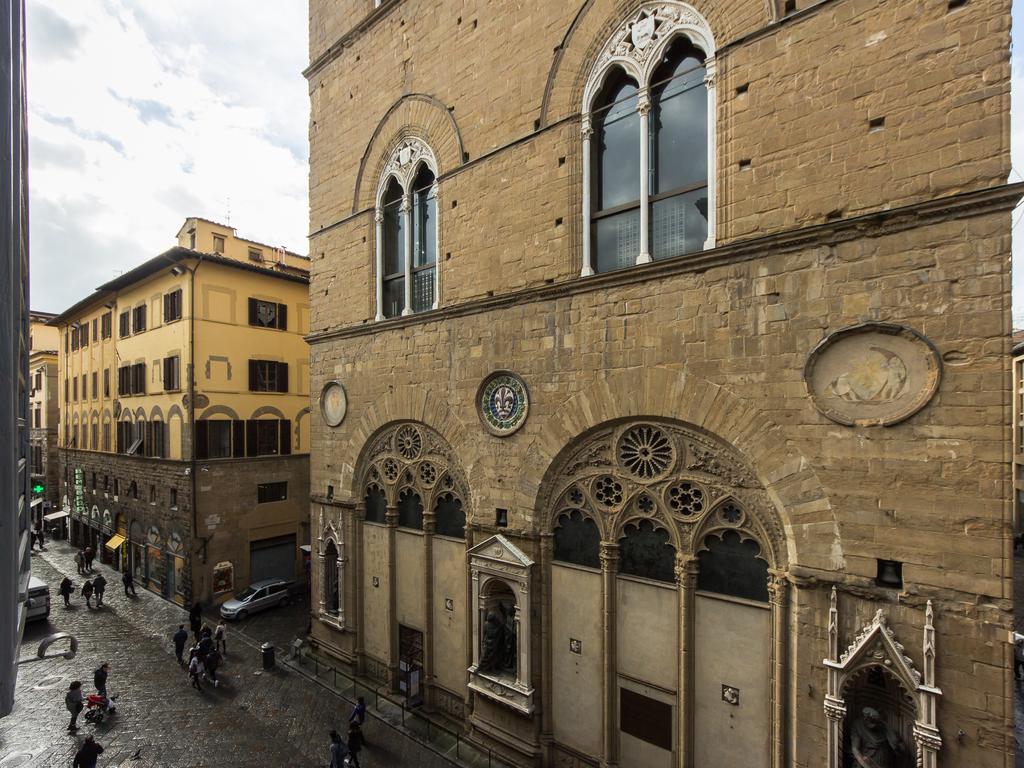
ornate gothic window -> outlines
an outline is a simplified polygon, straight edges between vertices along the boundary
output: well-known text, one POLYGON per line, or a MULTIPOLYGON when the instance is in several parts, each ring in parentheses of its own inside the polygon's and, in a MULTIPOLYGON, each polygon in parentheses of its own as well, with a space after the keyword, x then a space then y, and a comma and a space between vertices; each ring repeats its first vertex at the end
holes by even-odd
POLYGON ((375 484, 371 484, 367 489, 365 497, 366 513, 365 517, 366 521, 382 524, 386 522, 387 501, 383 490, 375 484))
POLYGON ((339 606, 338 552, 333 540, 328 540, 323 554, 323 573, 324 581, 323 590, 325 609, 331 614, 337 613, 339 606))
POLYGON ((438 195, 437 166, 434 154, 425 143, 413 136, 400 141, 388 161, 378 190, 376 217, 376 320, 424 311, 436 308, 439 289, 437 263, 439 225, 437 199, 438 195))
POLYGON ((715 44, 706 20, 690 6, 679 2, 648 2, 624 22, 605 45, 585 89, 582 121, 584 182, 583 199, 584 238, 582 276, 603 272, 714 247, 714 209, 715 189, 714 170, 715 44))
POLYGON ((415 491, 410 488, 406 488, 399 493, 398 508, 398 523, 399 527, 422 530, 423 526, 423 507, 420 496, 415 491))
POLYGON ((600 548, 600 533, 594 521, 577 510, 572 510, 559 516, 554 535, 554 560, 594 568, 600 568, 599 552, 600 548))
POLYGON ((462 502, 455 494, 448 492, 438 497, 435 506, 436 531, 437 535, 459 538, 465 538, 465 515, 462 502))
POLYGON ((620 573, 674 584, 675 550, 671 543, 668 532, 663 528, 657 527, 648 519, 625 525, 624 535, 619 542, 620 564, 620 573))
POLYGON ((754 540, 742 538, 735 529, 709 535, 705 541, 706 548, 698 553, 699 569, 696 589, 705 591, 765 602, 769 600, 768 583, 768 564, 760 555, 760 547, 754 540))

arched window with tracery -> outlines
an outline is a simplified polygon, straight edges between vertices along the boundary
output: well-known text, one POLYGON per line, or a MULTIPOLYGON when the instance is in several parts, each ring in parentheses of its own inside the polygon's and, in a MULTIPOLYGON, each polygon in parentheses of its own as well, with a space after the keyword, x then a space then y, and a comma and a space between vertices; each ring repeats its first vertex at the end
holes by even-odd
POLYGON ((714 170, 715 44, 706 19, 685 3, 647 3, 620 26, 603 48, 584 91, 582 123, 584 236, 582 276, 609 271, 714 247, 714 170))
POLYGON ((559 516, 554 533, 554 560, 594 568, 600 568, 600 533, 594 521, 577 510, 571 510, 559 516))
POLYGON ((436 159, 431 149, 419 139, 410 137, 403 140, 393 151, 386 165, 378 191, 376 214, 376 320, 430 310, 437 307, 439 289, 437 263, 439 226, 437 201, 438 192, 436 159))
POLYGON ((675 549, 672 545, 669 534, 664 528, 656 527, 649 518, 625 525, 622 537, 619 541, 620 573, 670 583, 675 583, 674 565, 675 561, 675 549))
POLYGON ((703 591, 765 602, 769 600, 768 583, 768 564, 761 556, 760 546, 752 539, 744 538, 735 530, 728 530, 710 535, 705 539, 705 548, 698 553, 699 568, 696 589, 703 591))
POLYGON ((365 515, 365 521, 381 524, 386 524, 386 519, 387 503, 386 496, 383 490, 375 484, 372 484, 367 487, 366 495, 364 500, 366 508, 365 515))
POLYGON ((323 557, 323 593, 324 610, 332 614, 337 614, 339 607, 338 550, 333 540, 328 539, 324 548, 323 557))

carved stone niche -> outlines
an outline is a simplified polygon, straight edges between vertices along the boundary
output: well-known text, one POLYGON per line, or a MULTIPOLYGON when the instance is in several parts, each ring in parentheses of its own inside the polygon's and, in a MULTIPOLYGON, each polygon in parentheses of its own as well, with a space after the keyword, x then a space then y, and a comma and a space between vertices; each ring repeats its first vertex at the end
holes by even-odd
POLYGON ((531 606, 530 602, 533 561, 503 535, 494 535, 468 551, 472 583, 473 627, 473 663, 469 670, 469 688, 475 692, 528 716, 534 712, 534 690, 531 686, 531 606))

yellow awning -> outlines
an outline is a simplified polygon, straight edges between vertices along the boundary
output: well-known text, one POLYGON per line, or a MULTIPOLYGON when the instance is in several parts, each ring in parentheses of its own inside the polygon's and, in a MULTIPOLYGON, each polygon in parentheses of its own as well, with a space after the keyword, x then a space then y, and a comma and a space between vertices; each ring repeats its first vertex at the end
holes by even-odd
POLYGON ((105 545, 108 549, 115 550, 119 548, 125 541, 126 539, 123 535, 119 534, 115 534, 107 541, 105 545))

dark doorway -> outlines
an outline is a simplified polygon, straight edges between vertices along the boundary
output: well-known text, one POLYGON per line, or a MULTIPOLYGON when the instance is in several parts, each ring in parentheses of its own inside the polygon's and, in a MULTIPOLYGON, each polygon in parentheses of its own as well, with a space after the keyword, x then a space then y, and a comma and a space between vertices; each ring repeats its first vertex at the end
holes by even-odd
POLYGON ((408 705, 413 706, 421 704, 422 700, 421 682, 423 674, 423 632, 403 625, 399 625, 399 690, 406 697, 408 705))

